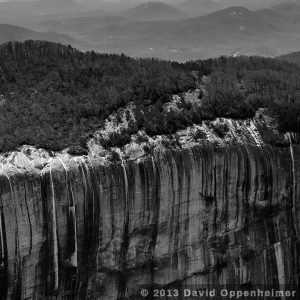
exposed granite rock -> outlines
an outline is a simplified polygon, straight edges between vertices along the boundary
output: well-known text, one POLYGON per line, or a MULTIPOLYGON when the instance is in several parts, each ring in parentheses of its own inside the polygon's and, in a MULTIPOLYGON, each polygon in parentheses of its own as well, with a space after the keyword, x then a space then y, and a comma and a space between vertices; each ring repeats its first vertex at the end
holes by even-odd
POLYGON ((50 153, 25 146, 20 152, 11 153, 0 157, 0 295, 5 299, 125 299, 134 299, 142 287, 157 286, 182 287, 192 284, 197 286, 231 284, 263 284, 275 286, 285 283, 297 284, 299 279, 300 187, 300 147, 296 136, 279 134, 271 125, 272 121, 259 113, 254 120, 236 121, 223 119, 190 128, 178 133, 177 146, 163 147, 168 138, 160 137, 143 142, 152 150, 146 155, 143 150, 143 145, 133 142, 120 153, 120 161, 109 163, 106 152, 91 141, 89 156, 73 157, 65 153, 50 153))

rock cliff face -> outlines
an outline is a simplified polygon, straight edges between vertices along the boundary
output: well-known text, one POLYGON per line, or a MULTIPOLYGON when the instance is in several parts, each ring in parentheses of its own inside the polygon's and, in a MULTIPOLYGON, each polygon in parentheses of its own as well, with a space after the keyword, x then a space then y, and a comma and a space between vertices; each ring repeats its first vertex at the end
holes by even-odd
POLYGON ((221 120, 228 128, 221 140, 210 124, 203 124, 201 129, 206 138, 193 142, 188 141, 187 131, 179 133, 179 146, 168 149, 157 144, 151 154, 139 155, 111 163, 91 150, 87 157, 73 157, 60 153, 50 155, 44 151, 25 147, 21 151, 0 157, 0 293, 3 299, 128 299, 140 299, 139 293, 142 287, 172 287, 220 285, 251 285, 262 284, 274 286, 298 283, 299 270, 300 198, 300 147, 295 136, 277 134, 280 143, 270 143, 275 131, 260 116, 253 120, 239 121, 221 120))

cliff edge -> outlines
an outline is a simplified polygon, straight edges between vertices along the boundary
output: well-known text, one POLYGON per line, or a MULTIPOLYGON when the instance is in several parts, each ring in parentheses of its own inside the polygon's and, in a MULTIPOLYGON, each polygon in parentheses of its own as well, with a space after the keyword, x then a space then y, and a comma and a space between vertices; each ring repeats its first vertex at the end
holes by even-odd
POLYGON ((276 128, 276 121, 267 115, 264 110, 259 110, 253 119, 235 120, 222 118, 189 127, 169 136, 148 136, 143 132, 133 135, 130 142, 123 147, 104 148, 99 142, 109 130, 116 131, 119 125, 112 116, 103 129, 95 133, 88 143, 89 151, 87 155, 73 156, 64 151, 52 152, 24 145, 18 152, 7 153, 0 158, 0 292, 3 299, 126 299, 141 299, 140 292, 142 288, 166 287, 171 288, 207 288, 227 286, 296 286, 298 282, 299 233, 300 157, 299 137, 294 134, 280 134, 276 128))

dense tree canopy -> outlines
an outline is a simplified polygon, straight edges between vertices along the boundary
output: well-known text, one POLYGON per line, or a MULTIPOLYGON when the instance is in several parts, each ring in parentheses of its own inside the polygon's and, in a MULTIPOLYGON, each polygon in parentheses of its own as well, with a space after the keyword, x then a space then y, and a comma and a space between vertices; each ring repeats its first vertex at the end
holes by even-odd
POLYGON ((150 104, 157 101, 166 102, 173 93, 178 93, 191 88, 195 85, 193 78, 188 72, 183 72, 172 67, 171 63, 150 59, 132 59, 122 55, 101 55, 90 52, 84 54, 71 48, 52 43, 28 41, 24 43, 10 43, 1 47, 0 52, 0 64, 1 68, 0 79, 0 92, 6 100, 4 105, 0 109, 0 151, 5 151, 13 149, 22 144, 31 144, 48 149, 58 150, 84 141, 89 134, 102 125, 105 118, 116 109, 125 105, 130 101, 150 104))
MULTIPOLYGON (((300 69, 297 65, 282 61, 268 58, 254 57, 246 57, 228 58, 223 57, 209 62, 208 72, 209 78, 205 85, 206 94, 203 98, 203 117, 220 117, 243 118, 252 117, 257 109, 261 107, 265 107, 269 109, 270 113, 277 116, 279 120, 280 130, 300 132, 300 69)), ((203 62, 199 62, 199 70, 201 71, 203 62)))
MULTIPOLYGON (((266 107, 279 118, 281 130, 300 131, 300 69, 295 65, 278 60, 255 57, 224 57, 202 61, 194 61, 183 64, 161 61, 154 59, 134 59, 121 55, 97 54, 93 52, 82 53, 70 47, 52 43, 37 41, 29 41, 22 43, 8 43, 0 47, 0 152, 12 150, 23 144, 29 144, 53 150, 60 150, 69 146, 85 148, 86 139, 98 128, 102 125, 106 117, 111 113, 131 102, 136 104, 137 123, 132 126, 130 134, 143 127, 149 134, 172 133, 193 123, 199 123, 204 119, 211 119, 217 117, 247 118, 253 116, 257 108, 266 107), (171 100, 171 95, 180 93, 196 87, 196 76, 200 82, 204 92, 200 93, 201 105, 195 106, 182 102, 181 113, 163 112, 162 105, 171 100)), ((129 141, 128 136, 124 136, 123 141, 129 141)))

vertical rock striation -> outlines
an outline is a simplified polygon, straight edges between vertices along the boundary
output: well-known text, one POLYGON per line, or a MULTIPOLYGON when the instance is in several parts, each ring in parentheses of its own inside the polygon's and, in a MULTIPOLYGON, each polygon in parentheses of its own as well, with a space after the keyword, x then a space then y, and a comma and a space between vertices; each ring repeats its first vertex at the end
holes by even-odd
POLYGON ((65 299, 134 299, 142 287, 175 287, 217 285, 250 285, 263 284, 273 286, 298 283, 299 278, 300 159, 300 146, 289 137, 290 144, 283 147, 258 142, 258 137, 254 135, 255 143, 221 144, 205 143, 176 150, 156 149, 153 154, 124 162, 105 163, 92 156, 63 158, 59 156, 52 157, 43 168, 38 168, 34 159, 25 165, 25 158, 19 153, 13 160, 3 159, 0 168, 0 292, 3 299, 65 299))

